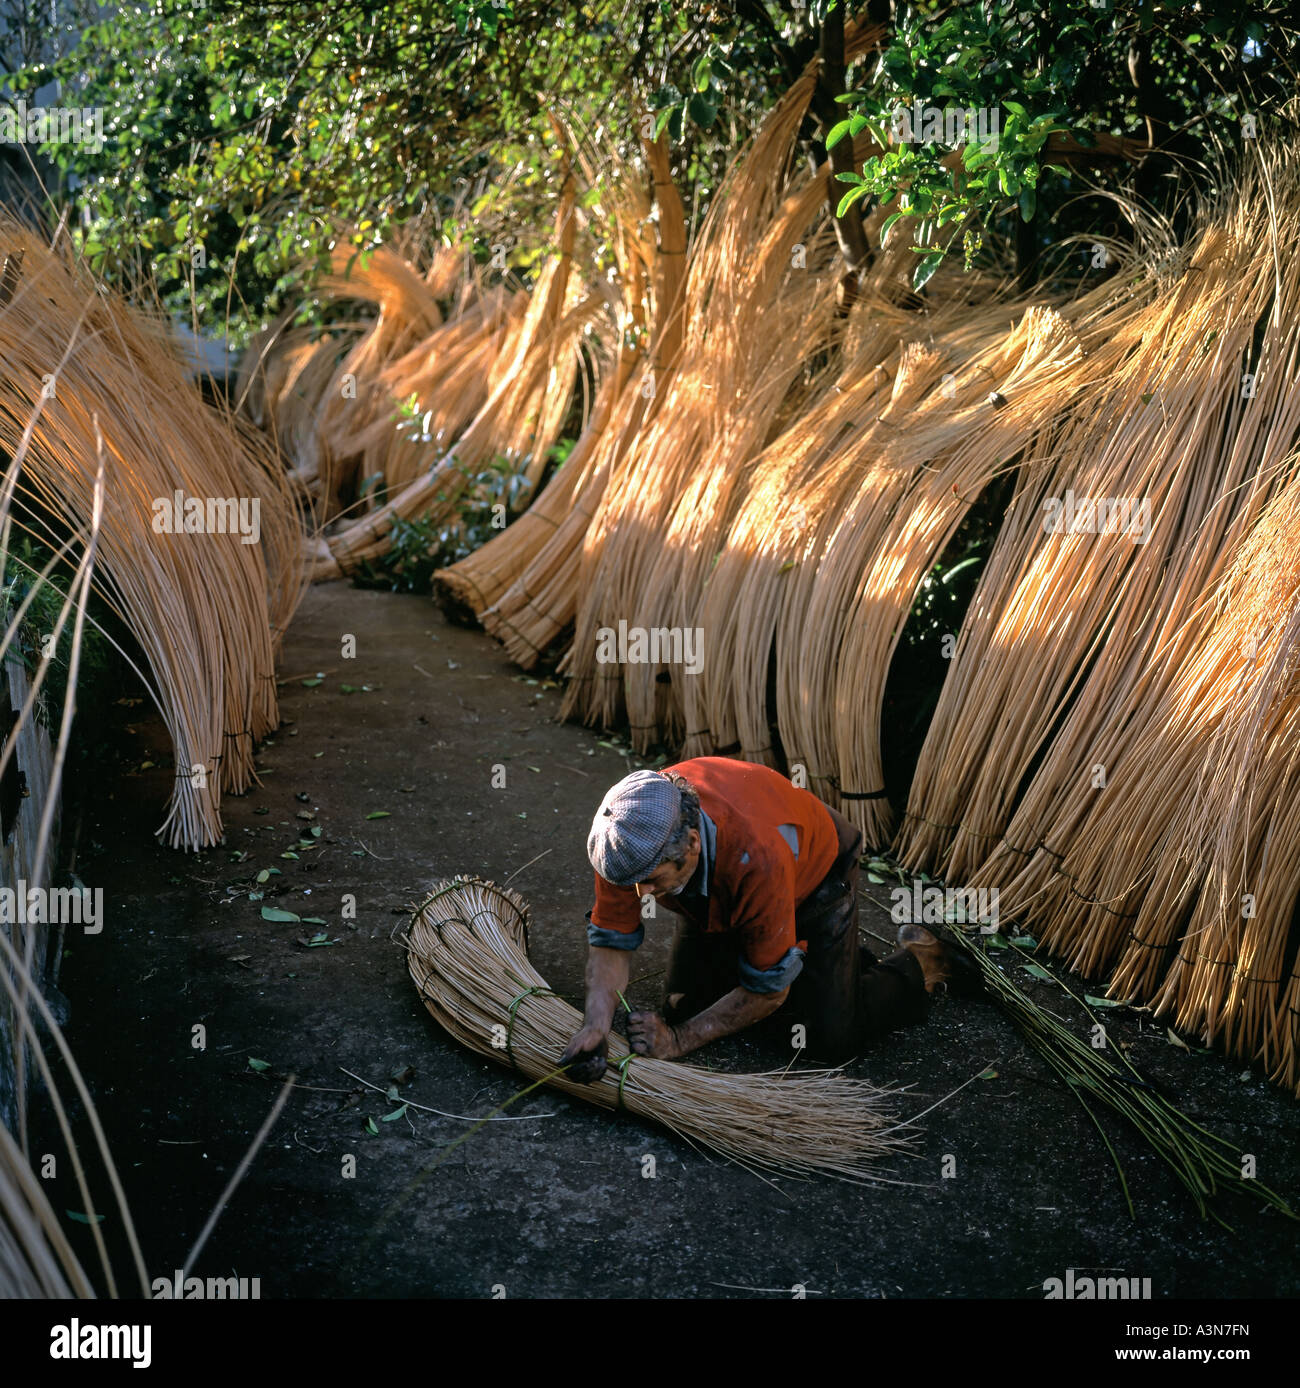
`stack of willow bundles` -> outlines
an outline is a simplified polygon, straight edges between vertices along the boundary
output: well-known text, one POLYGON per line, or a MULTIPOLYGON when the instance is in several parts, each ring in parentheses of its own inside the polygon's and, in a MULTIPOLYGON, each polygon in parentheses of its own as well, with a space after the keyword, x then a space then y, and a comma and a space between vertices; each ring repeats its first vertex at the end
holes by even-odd
POLYGON ((612 473, 582 547, 576 634, 565 668, 571 677, 565 712, 589 722, 613 723, 626 708, 636 745, 645 747, 661 727, 677 740, 701 731, 687 725, 685 678, 658 662, 623 665, 601 661, 600 634, 622 626, 684 630, 745 485, 748 466, 800 394, 811 390, 810 363, 832 334, 836 287, 823 180, 789 178, 793 147, 817 74, 810 68, 770 114, 754 141, 733 162, 691 253, 681 298, 681 347, 665 382, 654 381, 655 401, 612 473))
POLYGON ((756 1171, 800 1177, 820 1174, 856 1182, 882 1181, 877 1163, 908 1151, 914 1126, 893 1121, 885 1106, 891 1094, 863 1081, 847 1079, 836 1070, 782 1071, 756 1075, 732 1074, 632 1055, 618 1034, 609 1037, 609 1069, 598 1083, 587 1085, 568 1080, 556 1062, 582 1021, 581 1014, 549 989, 528 958, 529 908, 515 892, 475 878, 460 877, 438 883, 414 914, 407 940, 409 972, 429 1012, 456 1040, 530 1080, 542 1080, 573 1096, 659 1122, 686 1139, 756 1171))
MULTIPOLYGON (((658 210, 659 245, 650 252, 634 230, 647 220, 626 204, 636 193, 635 179, 614 180, 624 205, 613 208, 623 289, 620 343, 609 409, 595 411, 570 463, 582 460, 583 473, 558 478, 528 514, 541 523, 521 531, 517 550, 505 535, 443 574, 439 581, 455 600, 476 611, 515 659, 529 666, 576 620, 580 596, 597 588, 607 538, 618 537, 629 503, 676 521, 689 533, 660 556, 652 582, 676 592, 675 555, 693 562, 708 554, 702 535, 723 527, 737 476, 775 420, 795 409, 807 386, 790 360, 805 357, 828 336, 829 226, 812 226, 815 210, 827 195, 823 183, 808 183, 786 198, 792 137, 811 90, 811 70, 774 112, 754 143, 732 166, 724 195, 728 211, 715 210, 686 270, 685 218, 670 176, 664 139, 644 146, 658 210), (779 302, 798 339, 782 346, 778 360, 764 361, 760 349, 771 347, 773 317, 760 309, 779 302), (652 323, 647 350, 628 352, 628 336, 643 337, 652 323), (709 447, 708 470, 697 476, 688 465, 709 447), (750 387, 758 408, 748 417, 742 407, 750 387), (679 501, 681 477, 691 478, 692 496, 679 501), (682 476, 674 479, 661 460, 675 458, 682 476), (810 282, 815 286, 811 306, 798 297, 810 282), (676 412, 685 422, 675 428, 660 416, 676 412)), ((620 675, 593 669, 594 644, 580 642, 570 649, 569 663, 586 689, 577 695, 588 717, 608 716, 624 699, 620 675)), ((620 580, 615 603, 641 600, 637 583, 620 580)), ((612 568, 638 563, 637 547, 618 544, 624 560, 610 559, 612 568)), ((866 51, 876 31, 850 33, 852 52, 866 51)), ((652 700, 648 680, 637 677, 637 697, 644 706, 652 700)), ((668 691, 668 710, 678 709, 690 688, 668 691)), ((593 635, 601 616, 588 606, 581 618, 593 635)))
POLYGON ((788 755, 806 763, 810 784, 863 828, 869 842, 886 842, 892 826, 890 806, 883 795, 882 722, 886 677, 916 591, 981 493, 1054 422, 1060 390, 1094 381, 1101 367, 1088 349, 1114 317, 1098 312, 1109 296, 1103 290, 1068 308, 1068 317, 1048 303, 971 306, 936 312, 934 328, 923 343, 909 343, 894 382, 889 404, 870 428, 871 453, 862 454, 851 435, 845 449, 861 458, 860 481, 841 496, 811 563, 797 565, 786 592, 776 633, 778 722, 788 755))
POLYGON ((274 436, 292 472, 301 478, 325 522, 339 517, 345 497, 376 472, 387 482, 395 482, 405 457, 394 419, 398 401, 415 392, 423 398, 436 388, 439 416, 430 420, 430 430, 439 436, 471 419, 486 398, 485 372, 499 353, 508 317, 505 294, 482 296, 466 259, 445 247, 436 247, 428 272, 422 275, 398 248, 381 246, 364 253, 335 249, 333 272, 316 287, 321 297, 373 305, 378 315, 372 322, 336 324, 319 336, 309 328, 287 330, 283 320, 256 339, 242 359, 238 397, 247 413, 274 436), (446 323, 440 305, 451 300, 458 312, 446 323), (464 362, 467 371, 449 378, 448 371, 464 362))
POLYGON ((598 376, 599 352, 590 351, 589 334, 609 316, 609 290, 599 282, 588 290, 573 272, 576 233, 582 214, 575 206, 575 182, 566 160, 556 221, 555 253, 547 258, 531 291, 481 287, 470 259, 443 247, 423 276, 397 247, 335 256, 335 272, 316 288, 322 295, 373 303, 379 315, 364 332, 345 324, 342 339, 306 343, 271 331, 246 360, 241 392, 246 408, 265 421, 290 453, 290 465, 333 529, 312 570, 316 577, 337 576, 385 552, 395 520, 437 521, 453 516, 472 475, 499 458, 513 465, 530 488, 537 485, 573 405, 583 355, 593 381, 598 376), (420 405, 419 431, 399 427, 399 407, 413 397, 420 405))
POLYGON ((606 199, 622 295, 612 307, 618 351, 568 459, 526 513, 504 533, 434 578, 440 597, 475 614, 518 663, 530 668, 571 622, 576 604, 578 558, 583 538, 604 492, 611 467, 657 400, 680 351, 682 317, 679 306, 686 251, 685 221, 681 201, 669 173, 666 132, 658 141, 642 143, 653 182, 658 244, 651 248, 642 231, 650 222, 651 207, 630 169, 610 181, 606 199), (650 322, 654 331, 647 350, 642 348, 650 322))
POLYGON ((1287 563, 1295 564, 1287 509, 1265 510, 1292 486, 1300 421, 1295 378, 1300 340, 1300 177, 1274 156, 1241 177, 1233 197, 1206 212, 1186 248, 1134 266, 1148 290, 1140 313, 1100 351, 1113 362, 1101 383, 1074 401, 1041 459, 1022 463, 1016 497, 980 583, 917 772, 900 845, 902 858, 975 886, 998 887, 1004 914, 1017 914, 1082 973, 1111 976, 1114 995, 1156 1004, 1238 1055, 1261 1061, 1281 1083, 1296 1085, 1295 976, 1287 945, 1297 894, 1297 835, 1277 808, 1291 787, 1292 753, 1273 718, 1286 712, 1285 679, 1263 682, 1243 701, 1238 687, 1254 668, 1238 650, 1253 631, 1274 633, 1270 657, 1286 669, 1287 563), (1077 498, 1132 499, 1133 534, 1050 531, 1045 524, 1069 491, 1077 498), (1265 609, 1242 599, 1261 574, 1282 585, 1279 608, 1265 609), (1249 746, 1255 759, 1245 794, 1239 758, 1249 746))
POLYGON ((14 221, 0 221, 0 245, 24 258, 12 296, 0 309, 0 448, 14 458, 5 495, 6 514, 16 499, 13 523, 58 549, 68 534, 86 536, 101 458, 105 478, 94 575, 95 587, 131 630, 145 654, 152 691, 173 742, 177 772, 167 819, 159 832, 171 845, 196 848, 220 841, 220 793, 244 791, 254 779, 253 744, 278 724, 274 669, 275 648, 302 592, 300 525, 285 477, 263 435, 207 406, 185 372, 166 323, 125 305, 14 221), (192 529, 175 534, 176 521, 192 529))

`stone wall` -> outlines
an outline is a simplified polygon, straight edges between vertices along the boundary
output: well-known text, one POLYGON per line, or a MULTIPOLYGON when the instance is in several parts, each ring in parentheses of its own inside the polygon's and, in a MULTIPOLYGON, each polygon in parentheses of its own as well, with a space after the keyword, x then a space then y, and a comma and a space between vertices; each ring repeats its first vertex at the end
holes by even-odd
MULTIPOLYGON (((14 743, 8 764, 0 778, 0 888, 17 888, 20 881, 28 887, 48 887, 51 877, 58 830, 57 811, 53 823, 53 836, 39 883, 32 880, 40 822, 48 792, 52 765, 52 748, 48 733, 34 716, 15 726, 30 688, 28 673, 17 658, 8 658, 0 668, 0 734, 5 748, 14 743)), ((17 1042, 14 1006, 6 991, 0 987, 0 1121, 13 1132, 16 1124, 15 1065, 17 1042)), ((39 982, 57 960, 57 927, 0 921, 0 928, 21 956, 27 948, 29 931, 34 932, 33 974, 39 982)), ((27 1085, 30 1094, 32 1076, 29 1047, 27 1085)))

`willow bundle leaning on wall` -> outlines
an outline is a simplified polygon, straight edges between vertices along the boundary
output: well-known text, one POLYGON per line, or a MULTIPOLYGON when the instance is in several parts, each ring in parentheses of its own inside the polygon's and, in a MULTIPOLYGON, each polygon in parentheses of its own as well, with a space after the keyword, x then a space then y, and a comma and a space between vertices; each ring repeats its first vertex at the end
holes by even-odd
MULTIPOLYGON (((76 534, 91 513, 100 437, 107 476, 95 574, 96 588, 138 639, 149 668, 144 672, 172 739, 177 771, 168 814, 159 832, 171 845, 198 848, 221 839, 221 791, 243 792, 253 781, 253 744, 278 724, 274 661, 279 641, 302 591, 301 529, 288 484, 265 437, 208 406, 185 376, 167 323, 128 306, 18 224, 0 221, 0 241, 24 253, 22 274, 11 300, 0 309, 0 352, 7 366, 0 380, 0 447, 13 456, 30 432, 23 462, 9 478, 18 502, 28 501, 33 519, 46 512, 76 534), (246 544, 241 533, 166 533, 177 492, 204 505, 217 498, 257 507, 258 541, 246 544)), ((57 547, 62 540, 32 519, 34 538, 57 547)))

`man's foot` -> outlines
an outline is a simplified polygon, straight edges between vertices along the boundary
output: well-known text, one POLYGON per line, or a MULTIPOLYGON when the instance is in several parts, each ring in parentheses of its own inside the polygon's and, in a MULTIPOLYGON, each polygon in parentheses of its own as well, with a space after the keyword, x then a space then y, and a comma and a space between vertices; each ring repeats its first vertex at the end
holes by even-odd
POLYGON ((935 933, 918 924, 910 923, 900 926, 896 941, 911 953, 921 966, 926 992, 949 991, 959 996, 980 996, 984 991, 983 979, 978 964, 961 950, 948 945, 935 933))
POLYGON ((900 926, 897 936, 897 942, 911 953, 921 966, 926 992, 933 993, 939 985, 948 981, 951 973, 948 949, 932 932, 917 924, 908 923, 900 926))

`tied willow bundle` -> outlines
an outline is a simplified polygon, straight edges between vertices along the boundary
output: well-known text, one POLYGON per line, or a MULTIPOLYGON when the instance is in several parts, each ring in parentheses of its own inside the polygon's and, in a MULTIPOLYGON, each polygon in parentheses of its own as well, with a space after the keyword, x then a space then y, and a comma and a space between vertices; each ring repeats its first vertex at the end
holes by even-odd
POLYGON ((176 773, 167 820, 158 832, 171 845, 197 849, 221 840, 220 794, 245 791, 255 779, 253 745, 278 725, 274 664, 277 645, 303 591, 301 524, 285 477, 266 437, 224 410, 208 406, 185 372, 170 325, 162 315, 143 311, 97 284, 64 248, 53 250, 11 217, 0 216, 0 247, 20 269, 0 310, 0 454, 8 457, 0 517, 53 549, 84 530, 96 504, 101 510, 92 586, 138 640, 148 670, 141 673, 166 723, 175 753, 176 773), (102 465, 104 486, 97 502, 96 478, 102 465), (190 524, 194 502, 204 518, 190 524))
POLYGON ((687 1140, 721 1154, 752 1171, 803 1177, 819 1174, 856 1182, 880 1181, 876 1163, 909 1150, 914 1125, 894 1121, 885 1107, 890 1093, 863 1081, 845 1078, 835 1069, 743 1075, 707 1071, 690 1065, 635 1056, 617 1034, 609 1036, 609 1068, 598 1084, 580 1084, 566 1078, 556 1062, 583 1021, 579 1012, 555 994, 530 963, 527 951, 528 907, 517 893, 472 876, 440 881, 414 913, 407 942, 410 974, 428 1010, 456 1040, 532 1080, 547 1079, 554 1087, 608 1109, 621 1110, 659 1122, 687 1140))
POLYGON ((1293 380, 1300 343, 1300 178, 1290 161, 1264 149, 1258 168, 1242 173, 1231 196, 1203 211, 1189 244, 1156 260, 1134 259, 1132 284, 1144 307, 1090 355, 1109 364, 1100 385, 1080 394, 1022 470, 1014 500, 981 578, 916 771, 898 854, 904 862, 1001 893, 1002 904, 1078 973, 1108 980, 1111 998, 1150 1003, 1204 1040, 1265 1068, 1272 1080, 1300 1092, 1300 978, 1294 946, 1300 853, 1293 803, 1295 756, 1285 701, 1252 697, 1270 687, 1254 666, 1290 659, 1284 619, 1293 603, 1297 529, 1274 501, 1296 488, 1300 403, 1293 380), (1145 533, 1047 529, 1044 502, 1072 491, 1077 497, 1132 498, 1147 508, 1145 533))

